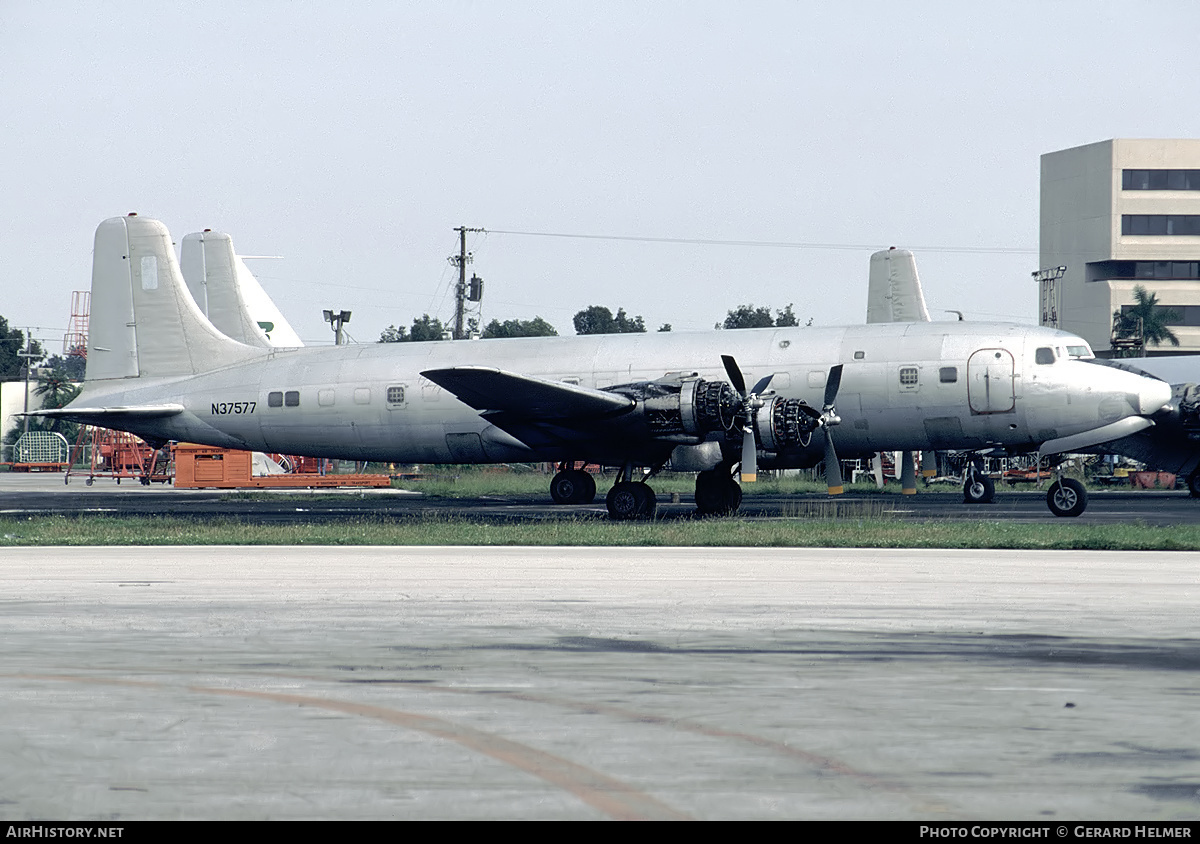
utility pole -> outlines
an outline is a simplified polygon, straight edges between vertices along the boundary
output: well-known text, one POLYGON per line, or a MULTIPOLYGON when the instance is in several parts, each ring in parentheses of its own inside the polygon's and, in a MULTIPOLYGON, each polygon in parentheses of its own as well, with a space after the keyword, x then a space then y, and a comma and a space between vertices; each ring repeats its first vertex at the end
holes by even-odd
POLYGON ((466 275, 466 266, 473 261, 473 255, 466 250, 466 232, 487 232, 481 228, 470 228, 461 226, 454 229, 460 233, 460 246, 459 255, 449 257, 449 262, 459 270, 459 276, 455 293, 455 318, 452 339, 459 340, 466 338, 465 323, 466 301, 479 302, 482 297, 482 279, 473 275, 469 290, 466 275))
POLYGON ((17 356, 25 359, 24 424, 23 434, 28 434, 29 430, 29 397, 30 377, 33 359, 37 356, 33 351, 33 344, 32 329, 27 326, 27 347, 26 351, 18 351, 17 356))

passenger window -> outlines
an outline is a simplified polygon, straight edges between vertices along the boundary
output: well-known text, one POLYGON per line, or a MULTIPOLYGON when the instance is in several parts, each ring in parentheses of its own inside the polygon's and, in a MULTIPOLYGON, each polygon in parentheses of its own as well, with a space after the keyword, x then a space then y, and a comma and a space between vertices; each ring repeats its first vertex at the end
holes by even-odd
POLYGON ((288 407, 296 407, 300 405, 300 395, 299 391, 287 391, 284 396, 284 404, 288 407))
POLYGON ((939 379, 940 383, 956 383, 957 379, 957 367, 950 366, 952 367, 941 367, 939 370, 939 379))
POLYGON ((268 399, 268 406, 272 408, 283 407, 283 393, 280 391, 269 392, 268 399))
POLYGON ((853 353, 853 360, 863 360, 865 357, 865 351, 858 350, 853 353))
POLYGON ((1041 365, 1053 364, 1055 361, 1055 354, 1052 348, 1048 347, 1040 347, 1036 349, 1035 358, 1035 363, 1041 365))

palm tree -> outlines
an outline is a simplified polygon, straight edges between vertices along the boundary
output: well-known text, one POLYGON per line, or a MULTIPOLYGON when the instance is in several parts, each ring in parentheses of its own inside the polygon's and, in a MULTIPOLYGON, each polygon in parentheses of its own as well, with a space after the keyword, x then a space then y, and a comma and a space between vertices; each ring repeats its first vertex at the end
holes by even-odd
POLYGON ((1144 286, 1139 284, 1133 288, 1135 304, 1127 309, 1119 309, 1113 313, 1113 340, 1139 341, 1139 342, 1119 344, 1114 342, 1114 346, 1126 347, 1131 354, 1136 351, 1130 346, 1157 346, 1166 341, 1173 346, 1179 346, 1180 342, 1175 333, 1168 327, 1168 323, 1177 321, 1182 318, 1180 312, 1173 308, 1164 307, 1158 304, 1157 294, 1148 292, 1144 286))

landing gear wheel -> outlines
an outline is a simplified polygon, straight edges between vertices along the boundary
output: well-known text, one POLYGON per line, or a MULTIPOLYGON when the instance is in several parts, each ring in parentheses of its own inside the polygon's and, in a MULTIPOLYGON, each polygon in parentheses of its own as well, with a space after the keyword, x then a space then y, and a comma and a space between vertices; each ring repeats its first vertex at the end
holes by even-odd
POLYGON ((595 482, 589 473, 579 470, 564 470, 556 474, 551 480, 550 489, 552 499, 558 504, 585 504, 590 503, 594 500, 596 491, 595 482))
POLYGON ((1196 498, 1200 498, 1200 468, 1189 475, 1186 482, 1191 497, 1196 498))
POLYGON ((963 492, 964 496, 964 503, 971 504, 986 504, 994 501, 995 487, 992 479, 983 474, 975 473, 965 481, 963 492))
POLYGON ((629 520, 644 520, 653 518, 656 512, 657 502, 654 492, 649 486, 640 482, 623 481, 615 484, 610 490, 606 499, 607 508, 611 519, 620 521, 629 520))
POLYGON ((702 515, 730 515, 736 512, 740 506, 742 498, 742 490, 735 480, 718 470, 700 472, 697 476, 695 497, 698 512, 702 515))
POLYGON ((1060 517, 1076 517, 1083 513, 1087 505, 1087 494, 1085 488, 1080 482, 1070 478, 1061 478, 1053 483, 1050 487, 1047 494, 1047 505, 1054 515, 1060 517))

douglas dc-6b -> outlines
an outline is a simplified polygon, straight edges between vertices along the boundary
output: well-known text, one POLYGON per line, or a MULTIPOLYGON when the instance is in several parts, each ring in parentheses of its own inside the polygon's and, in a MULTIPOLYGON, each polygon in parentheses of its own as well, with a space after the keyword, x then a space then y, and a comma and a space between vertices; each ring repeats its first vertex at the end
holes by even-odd
MULTIPOLYGON (((168 230, 158 221, 132 215, 104 220, 96 231, 87 369, 83 392, 66 408, 38 413, 135 433, 154 445, 174 440, 240 449, 346 459, 420 463, 559 462, 563 468, 550 482, 556 501, 591 501, 596 492, 591 475, 573 467, 580 461, 622 467, 606 501, 613 519, 648 518, 655 512, 655 496, 647 482, 664 467, 697 472, 696 503, 702 513, 733 513, 742 499, 735 472, 752 481, 759 464, 771 468, 824 465, 830 493, 842 492, 838 457, 861 457, 883 449, 1062 453, 1132 435, 1154 425, 1150 417, 1171 400, 1171 388, 1160 380, 1096 365, 1086 341, 1061 331, 1007 324, 913 322, 833 328, 786 328, 269 349, 240 343, 219 332, 200 311, 185 287, 168 230)), ((1057 515, 1078 515, 1086 501, 1080 485, 1062 477, 1052 485, 1047 502, 1057 515)))

